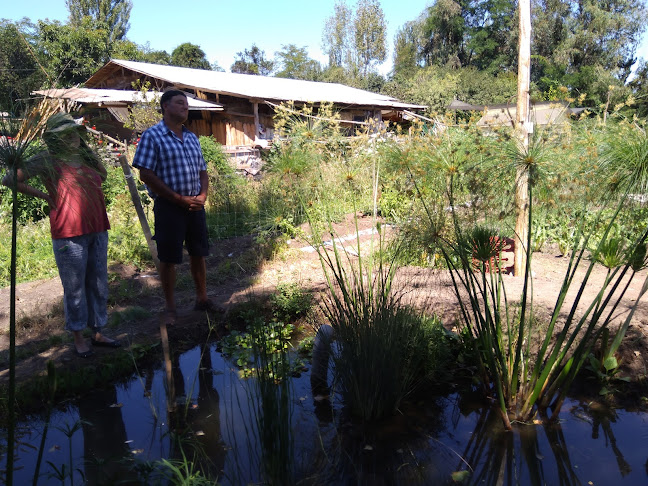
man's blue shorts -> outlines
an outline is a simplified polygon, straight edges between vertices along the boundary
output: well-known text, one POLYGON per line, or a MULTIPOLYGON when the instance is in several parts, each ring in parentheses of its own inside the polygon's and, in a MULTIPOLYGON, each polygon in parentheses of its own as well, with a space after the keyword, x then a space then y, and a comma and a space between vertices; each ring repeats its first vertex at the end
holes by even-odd
POLYGON ((183 257, 183 242, 190 256, 209 256, 209 246, 205 210, 197 211, 190 211, 160 197, 156 197, 154 204, 155 228, 155 239, 157 245, 158 257, 163 263, 182 263, 183 257))

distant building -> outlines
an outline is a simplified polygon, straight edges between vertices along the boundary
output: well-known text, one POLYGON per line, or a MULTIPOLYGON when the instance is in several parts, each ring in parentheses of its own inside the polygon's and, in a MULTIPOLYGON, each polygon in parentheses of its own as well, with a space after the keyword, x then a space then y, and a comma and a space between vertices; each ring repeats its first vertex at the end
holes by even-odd
POLYGON ((391 97, 337 84, 211 71, 112 59, 85 82, 85 88, 38 91, 42 95, 61 100, 62 108, 69 111, 71 104, 80 105, 84 114, 100 130, 119 139, 130 138, 133 134, 122 127, 134 98, 133 81, 149 82, 153 90, 160 92, 172 87, 186 92, 189 96, 190 112, 187 127, 198 135, 212 135, 221 144, 234 150, 240 147, 264 147, 273 138, 275 107, 284 102, 293 101, 297 107, 310 102, 316 108, 323 103, 332 103, 340 115, 342 126, 353 132, 353 127, 366 124, 370 120, 380 123, 385 120, 400 122, 406 120, 409 114, 423 110, 424 106, 405 103, 391 97))

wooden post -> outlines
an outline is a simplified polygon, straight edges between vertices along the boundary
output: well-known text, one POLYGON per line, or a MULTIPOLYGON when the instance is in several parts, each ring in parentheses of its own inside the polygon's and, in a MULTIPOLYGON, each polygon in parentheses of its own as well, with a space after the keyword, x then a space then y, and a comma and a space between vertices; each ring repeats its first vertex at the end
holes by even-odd
MULTIPOLYGON (((527 152, 531 127, 529 118, 530 98, 530 53, 531 31, 530 0, 519 0, 519 52, 516 119, 515 129, 522 154, 527 152)), ((515 235, 518 242, 515 246, 514 274, 518 276, 523 275, 526 269, 527 255, 530 249, 526 247, 530 228, 528 224, 529 206, 529 176, 527 168, 519 167, 516 176, 516 218, 515 235)))
POLYGON ((133 178, 133 174, 130 168, 130 164, 132 160, 127 148, 125 141, 122 148, 124 148, 123 152, 125 156, 119 158, 120 163, 128 186, 132 201, 139 219, 150 252, 159 275, 160 272, 160 265, 157 253, 157 249, 155 244, 153 241, 150 227, 142 206, 137 187, 133 178))
POLYGON ((156 245, 154 244, 149 224, 143 209, 139 195, 130 166, 132 159, 130 155, 126 141, 122 142, 89 127, 86 127, 86 130, 97 137, 101 137, 119 146, 124 156, 119 158, 120 164, 125 177, 132 201, 137 214, 154 263, 159 274, 160 268, 156 245))
POLYGON ((258 102, 255 101, 253 104, 254 118, 255 131, 254 142, 259 138, 260 130, 260 121, 258 108, 259 106, 258 102))

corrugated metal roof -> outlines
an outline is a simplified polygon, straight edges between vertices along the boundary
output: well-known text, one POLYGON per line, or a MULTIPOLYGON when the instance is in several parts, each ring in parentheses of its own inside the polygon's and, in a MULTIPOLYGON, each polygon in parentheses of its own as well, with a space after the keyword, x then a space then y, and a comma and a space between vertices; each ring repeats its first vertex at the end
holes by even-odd
POLYGON ((307 102, 327 102, 345 105, 364 105, 384 108, 425 109, 425 106, 404 103, 394 98, 334 83, 327 83, 261 76, 212 71, 113 59, 85 83, 89 86, 93 86, 101 76, 101 71, 113 64, 155 78, 161 79, 177 86, 193 87, 201 90, 247 98, 270 100, 307 102))
MULTIPOLYGON (((52 89, 36 91, 33 93, 52 98, 72 100, 81 103, 100 103, 105 105, 118 104, 131 104, 137 99, 141 99, 142 94, 138 91, 128 90, 104 89, 80 88, 70 88, 66 89, 52 89)), ((215 103, 194 98, 190 95, 187 97, 190 110, 194 110, 223 111, 222 105, 215 103)), ((147 97, 149 101, 161 96, 162 93, 155 91, 147 91, 147 97)))

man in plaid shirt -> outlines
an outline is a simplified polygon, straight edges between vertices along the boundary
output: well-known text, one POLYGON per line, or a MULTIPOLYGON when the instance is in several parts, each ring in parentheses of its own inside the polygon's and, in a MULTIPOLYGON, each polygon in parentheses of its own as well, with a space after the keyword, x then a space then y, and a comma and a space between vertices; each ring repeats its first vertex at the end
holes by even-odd
POLYGON ((160 276, 166 303, 164 315, 168 323, 174 323, 176 315, 175 290, 176 272, 175 265, 182 262, 184 242, 190 257, 190 267, 196 290, 196 301, 194 309, 202 311, 215 310, 215 305, 207 298, 205 257, 209 254, 209 248, 204 205, 207 197, 209 181, 205 163, 198 138, 183 125, 188 117, 188 102, 184 92, 177 90, 168 90, 162 96, 160 102, 163 120, 143 133, 135 154, 133 166, 139 169, 141 179, 146 185, 154 200, 155 236, 160 262, 160 276))

